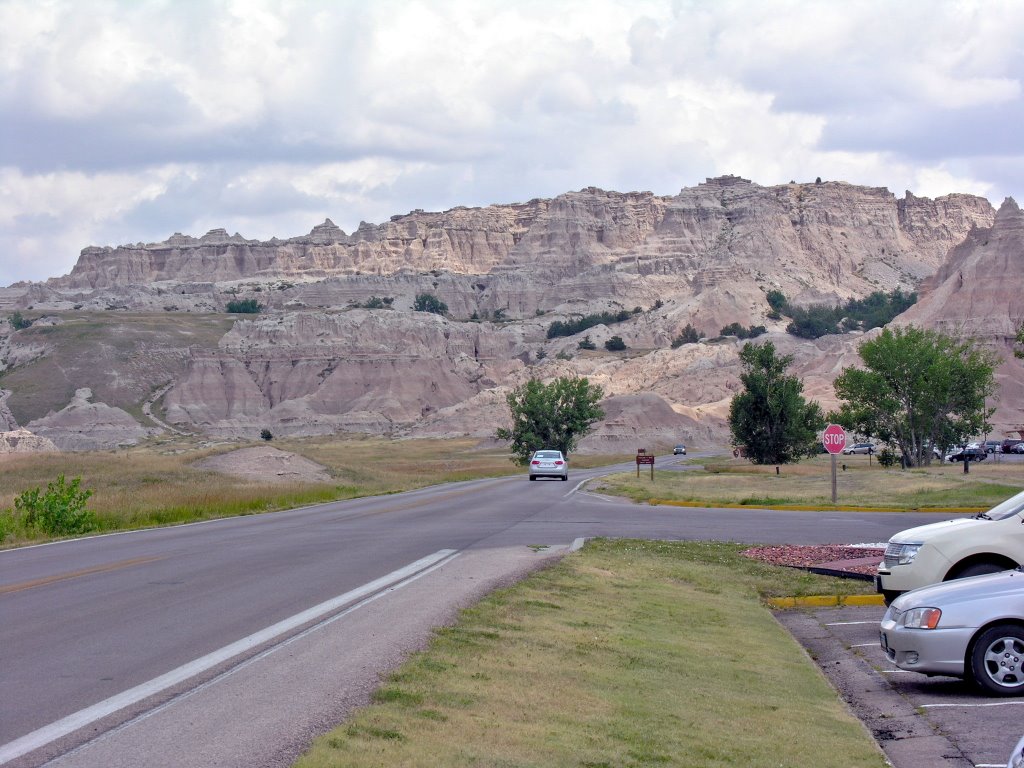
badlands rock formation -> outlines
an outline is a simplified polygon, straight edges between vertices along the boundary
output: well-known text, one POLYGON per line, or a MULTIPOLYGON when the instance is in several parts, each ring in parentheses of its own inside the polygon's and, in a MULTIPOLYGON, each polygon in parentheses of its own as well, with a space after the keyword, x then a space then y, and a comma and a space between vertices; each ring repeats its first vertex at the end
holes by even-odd
POLYGON ((45 453, 58 452, 56 445, 49 439, 36 435, 25 429, 18 429, 10 431, 0 431, 0 454, 25 453, 45 453))
MULTIPOLYGON (((0 306, 36 311, 136 310, 170 318, 181 312, 222 312, 230 299, 256 299, 264 309, 259 316, 241 316, 217 344, 199 340, 160 368, 159 382, 135 373, 128 377, 149 389, 170 384, 162 403, 164 421, 186 431, 255 438, 264 427, 278 434, 308 435, 350 430, 415 436, 469 434, 486 437, 508 420, 505 393, 532 376, 585 375, 605 389, 607 418, 586 443, 591 449, 726 441, 725 416, 738 384, 740 341, 728 339, 671 349, 671 340, 689 323, 711 338, 728 323, 765 325, 781 352, 792 354, 808 395, 833 407, 832 381, 844 366, 856 364, 859 333, 804 341, 785 334, 785 320, 769 320, 765 292, 779 288, 793 304, 833 303, 879 290, 922 288, 923 298, 903 321, 977 332, 1006 352, 1008 337, 1021 319, 1021 213, 1010 200, 997 213, 984 198, 954 194, 934 200, 836 182, 765 187, 729 175, 667 197, 587 189, 546 200, 435 212, 415 211, 347 234, 328 220, 303 237, 258 242, 217 229, 199 238, 176 234, 166 242, 85 249, 70 275, 38 284, 13 286, 0 292, 0 306), (580 351, 578 337, 546 339, 549 324, 586 313, 639 309, 627 322, 587 329, 596 351, 580 351), (434 293, 450 307, 446 318, 410 310, 416 294, 434 293), (607 354, 602 343, 615 334, 626 340, 627 353, 607 354), (390 309, 360 309, 373 296, 390 299, 390 309)), ((41 334, 30 329, 0 338, 6 355, 25 371, 52 348, 41 334)), ((1019 371, 1011 361, 1000 374, 1004 393, 998 417, 1000 430, 1024 419, 1019 371)), ((86 431, 102 435, 99 422, 80 430, 65 412, 83 409, 78 398, 69 408, 28 425, 64 432, 62 447, 84 444, 86 431)), ((123 410, 105 415, 136 437, 148 432, 123 410)), ((120 380, 121 361, 107 356, 107 383, 120 380)), ((22 406, 17 388, 10 399, 14 416, 22 406)), ((145 361, 144 343, 132 358, 145 361)))
POLYGON ((118 448, 136 444, 156 431, 142 426, 128 413, 118 408, 113 408, 102 403, 91 403, 92 393, 87 387, 77 390, 72 401, 60 411, 30 422, 27 426, 30 432, 50 440, 62 450, 68 451, 118 448))

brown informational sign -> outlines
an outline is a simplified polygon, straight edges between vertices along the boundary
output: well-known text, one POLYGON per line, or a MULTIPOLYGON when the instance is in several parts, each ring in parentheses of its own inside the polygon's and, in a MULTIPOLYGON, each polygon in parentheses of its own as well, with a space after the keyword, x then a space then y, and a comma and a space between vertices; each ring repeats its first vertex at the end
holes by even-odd
POLYGON ((639 477, 641 465, 649 465, 651 469, 651 478, 653 481, 653 474, 655 459, 654 454, 647 454, 645 449, 638 449, 636 458, 637 470, 637 477, 639 477))

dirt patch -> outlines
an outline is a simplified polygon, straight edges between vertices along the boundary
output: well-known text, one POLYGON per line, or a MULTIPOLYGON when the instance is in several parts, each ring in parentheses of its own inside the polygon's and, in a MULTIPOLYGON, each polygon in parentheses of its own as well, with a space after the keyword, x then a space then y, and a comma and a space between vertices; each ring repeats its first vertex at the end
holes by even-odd
POLYGON ((296 454, 284 451, 268 446, 258 446, 238 450, 203 459, 195 463, 195 467, 219 472, 254 481, 267 482, 308 482, 312 483, 331 482, 331 478, 326 467, 296 454))

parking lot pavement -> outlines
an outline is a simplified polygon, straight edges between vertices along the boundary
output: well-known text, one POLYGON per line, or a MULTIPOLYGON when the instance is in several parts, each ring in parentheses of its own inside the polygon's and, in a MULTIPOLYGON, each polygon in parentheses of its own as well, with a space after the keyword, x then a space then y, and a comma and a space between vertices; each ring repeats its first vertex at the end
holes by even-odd
POLYGON ((777 610, 776 617, 805 648, 882 747, 894 768, 1005 768, 1010 751, 1024 733, 1024 698, 1003 699, 984 696, 962 681, 948 677, 930 677, 896 669, 885 656, 879 645, 879 624, 885 609, 878 606, 777 610))

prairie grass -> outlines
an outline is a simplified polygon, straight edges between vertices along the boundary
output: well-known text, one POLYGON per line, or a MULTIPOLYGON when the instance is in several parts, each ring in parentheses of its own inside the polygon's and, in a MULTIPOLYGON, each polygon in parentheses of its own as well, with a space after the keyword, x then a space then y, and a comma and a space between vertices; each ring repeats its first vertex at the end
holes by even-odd
MULTIPOLYGON (((682 471, 656 470, 654 482, 642 471, 638 479, 633 472, 603 477, 598 487, 602 493, 622 495, 637 501, 664 500, 696 503, 750 505, 801 505, 822 508, 831 508, 831 470, 829 457, 820 456, 795 464, 781 466, 777 475, 775 466, 755 466, 744 459, 720 458, 704 461, 702 469, 682 471)), ((969 475, 963 473, 961 464, 936 464, 931 467, 905 470, 881 468, 874 458, 869 462, 867 456, 839 456, 838 464, 847 466, 837 472, 837 505, 872 509, 917 510, 958 508, 986 509, 1024 489, 1024 463, 988 461, 971 465, 969 475)), ((701 460, 690 459, 691 465, 701 460)))
MULTIPOLYGON (((81 476, 82 488, 94 490, 86 507, 97 515, 101 531, 130 529, 271 511, 335 500, 399 492, 438 483, 518 473, 523 472, 509 460, 509 451, 500 448, 480 449, 476 440, 393 440, 375 437, 348 436, 336 438, 273 440, 273 447, 299 454, 328 467, 331 483, 292 483, 258 482, 194 467, 197 459, 253 445, 245 442, 206 448, 189 439, 166 440, 127 450, 53 454, 10 454, 0 456, 0 516, 13 507, 15 497, 32 487, 44 487, 62 473, 69 479, 81 476)), ((574 466, 595 466, 621 457, 574 457, 574 466)), ((42 540, 17 530, 1 543, 15 545, 42 540)))
POLYGON ((763 605, 764 597, 868 589, 868 583, 833 580, 767 565, 740 556, 741 545, 691 542, 596 541, 554 566, 463 611, 457 625, 439 630, 429 646, 388 677, 369 706, 323 737, 296 764, 297 768, 392 766, 682 766, 764 768, 881 768, 887 761, 859 722, 851 715, 803 651, 763 605))

